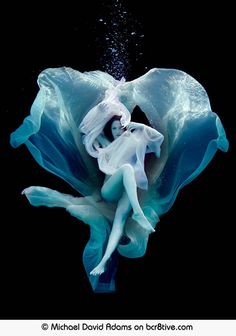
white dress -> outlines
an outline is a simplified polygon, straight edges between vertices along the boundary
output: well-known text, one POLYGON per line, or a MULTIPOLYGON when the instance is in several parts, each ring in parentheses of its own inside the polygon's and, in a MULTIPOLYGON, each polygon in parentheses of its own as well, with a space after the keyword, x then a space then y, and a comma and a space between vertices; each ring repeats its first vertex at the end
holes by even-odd
POLYGON ((137 128, 132 132, 128 130, 125 132, 106 147, 99 149, 98 160, 99 169, 103 172, 108 175, 112 175, 120 168, 125 164, 130 164, 134 169, 137 186, 142 189, 147 190, 148 188, 148 180, 145 172, 144 165, 145 154, 153 152, 158 157, 160 157, 160 147, 163 141, 164 137, 161 133, 150 127, 143 125, 143 128, 137 128))

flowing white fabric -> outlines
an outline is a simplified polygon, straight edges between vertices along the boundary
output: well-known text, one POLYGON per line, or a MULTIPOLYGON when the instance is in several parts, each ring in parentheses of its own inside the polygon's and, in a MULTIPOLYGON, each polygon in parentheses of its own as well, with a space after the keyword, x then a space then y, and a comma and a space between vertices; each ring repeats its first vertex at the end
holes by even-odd
MULTIPOLYGON (((111 261, 106 272, 98 278, 90 275, 90 271, 99 263, 105 249, 116 210, 113 204, 107 203, 99 197, 103 179, 97 164, 84 148, 79 129, 84 132, 85 145, 90 140, 87 147, 98 156, 96 148, 90 147, 109 118, 120 113, 122 122, 129 123, 130 115, 136 106, 140 107, 152 127, 162 133, 165 138, 161 148, 161 158, 147 157, 145 170, 149 181, 148 191, 140 190, 139 200, 144 213, 154 228, 158 218, 170 210, 180 190, 194 179, 206 168, 218 149, 228 151, 228 143, 224 129, 218 116, 212 111, 206 91, 195 79, 182 71, 174 69, 152 69, 142 76, 119 86, 119 95, 117 95, 117 87, 120 83, 107 73, 96 71, 82 73, 66 67, 55 69, 46 69, 39 75, 38 82, 40 90, 32 106, 30 113, 19 128, 11 134, 11 143, 14 148, 24 144, 41 167, 63 179, 83 197, 75 198, 47 188, 37 187, 29 188, 24 193, 33 206, 63 206, 70 214, 90 226, 90 237, 83 254, 83 262, 92 287, 97 292, 110 292, 115 290, 116 261, 111 261), (89 121, 98 127, 89 139, 89 121), (108 106, 103 103, 109 102, 108 106)), ((128 218, 124 233, 128 238, 128 242, 120 244, 117 250, 123 257, 138 258, 145 254, 149 237, 144 231, 132 218, 128 218)), ((159 149, 154 147, 158 142, 150 141, 147 150, 152 150, 157 154, 159 149)), ((155 139, 155 135, 151 135, 152 131, 146 127, 145 131, 151 139, 155 139)), ((57 186, 60 187, 60 179, 57 186)))
POLYGON ((87 114, 82 121, 79 127, 80 131, 84 134, 83 138, 83 142, 88 153, 93 157, 98 157, 98 153, 95 140, 101 133, 103 129, 106 124, 112 117, 117 116, 121 117, 121 122, 122 126, 126 127, 130 121, 131 115, 128 109, 120 102, 118 97, 119 91, 119 87, 122 83, 118 85, 112 89, 107 90, 105 93, 105 98, 97 105, 92 108, 87 114))
POLYGON ((132 132, 128 130, 126 131, 120 136, 106 147, 98 150, 98 161, 99 169, 103 172, 108 175, 112 175, 121 167, 125 164, 130 164, 134 169, 137 186, 142 189, 147 190, 148 188, 148 180, 145 172, 144 161, 146 152, 152 153, 151 152, 155 153, 157 157, 160 157, 160 147, 164 139, 164 136, 156 130, 144 125, 140 126, 142 127, 136 129, 132 132))

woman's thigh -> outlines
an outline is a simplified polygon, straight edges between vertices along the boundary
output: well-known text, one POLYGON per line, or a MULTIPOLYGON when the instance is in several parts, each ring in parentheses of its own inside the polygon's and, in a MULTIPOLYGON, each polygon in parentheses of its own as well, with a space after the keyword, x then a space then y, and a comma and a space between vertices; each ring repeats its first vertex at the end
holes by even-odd
POLYGON ((121 197, 123 193, 124 189, 123 182, 123 171, 124 170, 120 169, 116 171, 116 173, 111 176, 110 177, 104 184, 101 190, 101 194, 105 201, 114 202, 118 201, 121 197))

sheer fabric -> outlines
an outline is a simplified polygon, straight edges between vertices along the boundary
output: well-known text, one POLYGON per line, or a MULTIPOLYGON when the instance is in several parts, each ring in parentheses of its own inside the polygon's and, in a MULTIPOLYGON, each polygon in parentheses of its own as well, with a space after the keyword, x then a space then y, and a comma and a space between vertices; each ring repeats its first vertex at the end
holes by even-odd
MULTIPOLYGON (((81 197, 72 197, 44 187, 29 187, 23 192, 33 206, 55 206, 64 207, 73 216, 89 225, 91 234, 84 251, 83 261, 88 276, 94 291, 110 292, 115 290, 116 252, 112 257, 106 272, 99 277, 93 277, 88 274, 97 264, 101 258, 106 245, 115 212, 115 206, 106 203, 100 196, 100 191, 104 178, 105 166, 116 168, 114 156, 109 152, 110 159, 106 160, 104 152, 98 158, 100 169, 94 156, 96 149, 88 142, 91 152, 88 154, 83 143, 86 132, 86 123, 80 124, 88 112, 94 109, 94 116, 98 122, 97 133, 108 116, 103 114, 104 110, 120 115, 124 124, 128 123, 134 107, 138 105, 149 120, 150 126, 160 133, 164 135, 160 158, 153 155, 145 163, 145 178, 143 168, 137 165, 137 171, 142 173, 138 178, 140 190, 139 199, 143 210, 149 221, 155 226, 160 216, 169 210, 174 203, 180 189, 197 177, 212 159, 217 150, 227 151, 228 145, 224 129, 218 116, 212 111, 206 91, 196 80, 182 71, 171 69, 152 69, 144 75, 130 82, 119 82, 109 75, 100 71, 82 73, 69 68, 46 69, 39 75, 38 82, 40 90, 32 106, 30 114, 23 123, 11 136, 11 143, 14 148, 24 143, 35 159, 43 168, 65 180, 79 193, 81 197), (118 93, 113 101, 107 101, 106 93, 117 88, 118 93)), ((130 217, 125 229, 125 240, 121 241, 117 251, 122 255, 131 258, 142 257, 145 253, 149 235, 130 217)), ((157 154, 160 148, 161 138, 156 142, 155 137, 148 128, 142 134, 151 151, 157 154)), ((141 143, 137 148, 136 157, 143 167, 143 152, 141 143)), ((125 139, 124 144, 128 148, 130 143, 125 139)), ((93 134, 90 140, 97 135, 93 134)), ((95 119, 86 122, 94 122, 95 119)), ((135 137, 135 133, 129 136, 135 137)))
POLYGON ((154 153, 160 158, 160 147, 164 139, 163 135, 154 129, 146 127, 142 129, 137 129, 132 132, 126 131, 119 137, 106 147, 98 149, 98 161, 99 169, 103 172, 108 175, 112 175, 121 167, 125 164, 130 164, 134 169, 136 181, 137 186, 141 189, 148 190, 148 180, 145 171, 144 162, 147 149, 149 153, 154 153))

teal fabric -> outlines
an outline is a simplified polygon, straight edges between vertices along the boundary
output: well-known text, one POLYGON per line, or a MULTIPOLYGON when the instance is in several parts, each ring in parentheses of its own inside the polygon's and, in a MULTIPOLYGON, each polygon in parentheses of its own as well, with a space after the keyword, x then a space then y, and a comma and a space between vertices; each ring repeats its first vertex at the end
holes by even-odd
MULTIPOLYGON (((115 205, 106 203, 100 196, 100 189, 103 183, 104 175, 99 171, 96 159, 89 156, 82 143, 82 136, 79 131, 79 126, 86 113, 104 99, 106 90, 115 86, 119 83, 111 76, 106 73, 99 71, 81 73, 70 68, 45 69, 39 76, 38 81, 40 90, 32 106, 30 114, 19 128, 11 134, 11 144, 14 148, 24 143, 35 159, 43 168, 65 180, 81 195, 77 198, 47 188, 39 187, 28 187, 24 192, 32 205, 37 206, 57 206, 64 207, 69 213, 90 226, 91 237, 85 248, 83 260, 86 271, 94 291, 107 292, 115 290, 116 252, 112 257, 106 272, 99 277, 90 276, 89 273, 100 261, 106 245, 115 211, 115 205)), ((223 126, 218 116, 212 111, 206 91, 197 81, 187 74, 181 71, 172 69, 153 69, 139 78, 129 82, 125 82, 120 87, 119 100, 124 104, 131 114, 135 106, 139 106, 148 119, 151 127, 157 129, 164 137, 160 159, 148 155, 145 169, 147 173, 149 184, 148 190, 139 192, 140 203, 145 214, 154 227, 157 223, 160 217, 172 207, 180 189, 189 183, 201 173, 211 160, 218 149, 228 151, 228 143, 223 126)), ((121 255, 132 258, 142 257, 145 253, 149 236, 139 227, 135 221, 129 218, 126 226, 125 237, 118 247, 118 251, 121 255)))

